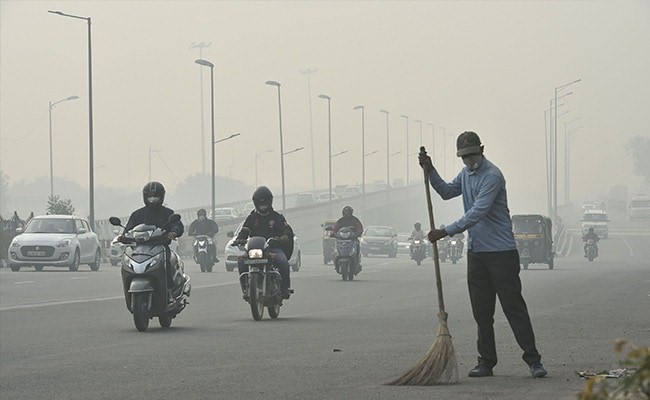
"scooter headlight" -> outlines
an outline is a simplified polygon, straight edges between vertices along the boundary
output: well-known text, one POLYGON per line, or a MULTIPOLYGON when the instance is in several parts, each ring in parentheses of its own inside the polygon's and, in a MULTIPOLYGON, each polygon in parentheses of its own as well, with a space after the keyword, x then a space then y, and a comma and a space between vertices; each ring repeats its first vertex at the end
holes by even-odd
POLYGON ((250 259, 258 259, 263 258, 263 250, 261 249, 252 249, 248 251, 248 255, 250 259))

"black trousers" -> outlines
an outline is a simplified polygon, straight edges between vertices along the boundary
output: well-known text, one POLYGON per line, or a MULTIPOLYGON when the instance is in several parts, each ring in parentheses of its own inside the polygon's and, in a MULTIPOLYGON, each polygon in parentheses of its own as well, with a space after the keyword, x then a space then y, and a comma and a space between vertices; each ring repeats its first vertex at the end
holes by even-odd
POLYGON ((468 285, 473 315, 478 327, 478 362, 488 367, 492 367, 497 364, 497 358, 493 325, 496 299, 497 295, 517 342, 524 352, 522 359, 529 365, 540 361, 541 357, 536 348, 534 334, 526 304, 521 293, 521 289, 519 257, 517 250, 494 252, 476 252, 468 251, 468 285))

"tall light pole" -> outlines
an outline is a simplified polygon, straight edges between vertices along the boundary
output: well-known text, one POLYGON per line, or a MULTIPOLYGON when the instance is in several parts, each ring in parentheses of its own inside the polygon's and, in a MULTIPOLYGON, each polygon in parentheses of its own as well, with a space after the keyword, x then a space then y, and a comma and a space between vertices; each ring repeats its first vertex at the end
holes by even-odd
POLYGON ((71 18, 86 20, 88 29, 88 85, 89 93, 88 97, 89 111, 89 224, 94 231, 95 225, 94 198, 94 161, 93 128, 93 106, 92 83, 92 57, 91 34, 91 17, 83 17, 64 13, 60 11, 54 11, 48 10, 48 12, 71 18))
POLYGON ((308 68, 300 70, 300 72, 307 77, 308 93, 309 114, 310 128, 310 143, 311 159, 312 181, 312 190, 316 190, 315 175, 315 169, 314 146, 314 140, 313 123, 312 108, 311 87, 310 78, 311 74, 316 72, 319 70, 316 68, 314 69, 308 68))
POLYGON ((353 107, 353 110, 361 110, 361 139, 362 171, 362 194, 366 195, 365 194, 365 110, 363 105, 360 105, 353 107))
MULTIPOLYGON (((567 131, 567 126, 576 121, 580 119, 580 117, 576 117, 564 123, 564 157, 565 155, 564 164, 565 169, 564 186, 564 204, 567 205, 569 204, 569 158, 569 133, 571 133, 567 131)), ((572 129, 575 130, 580 129, 580 127, 572 129)))
POLYGON ((257 189, 258 185, 258 159, 261 155, 273 152, 273 150, 271 149, 266 150, 266 151, 258 153, 255 154, 255 186, 257 189))
POLYGON ((406 115, 401 115, 401 118, 405 118, 406 122, 406 175, 406 184, 408 187, 409 181, 409 145, 409 117, 406 115))
MULTIPOLYGON (((553 159, 554 155, 552 152, 552 144, 553 146, 551 128, 553 124, 552 121, 552 114, 554 101, 553 97, 550 101, 550 107, 546 109, 544 114, 545 124, 545 135, 546 167, 547 189, 547 206, 548 214, 551 218, 553 216, 552 203, 552 190, 553 186, 552 182, 553 170, 553 159), (548 118, 547 113, 549 113, 548 118)), ((558 96, 558 100, 572 94, 572 92, 568 92, 563 95, 558 96)), ((558 116, 561 116, 569 112, 567 110, 558 116)), ((564 103, 560 103, 558 107, 564 106, 564 103)))
POLYGON ((435 165, 435 127, 433 123, 427 123, 427 125, 431 126, 432 132, 432 146, 430 154, 431 154, 432 161, 435 165))
POLYGON ((389 132, 389 121, 388 119, 389 113, 387 110, 381 109, 380 112, 385 114, 386 116, 386 182, 390 187, 390 174, 389 159, 390 153, 389 132))
POLYGON ((279 124, 280 142, 280 150, 281 172, 282 201, 282 207, 283 211, 286 207, 285 188, 284 160, 283 140, 282 127, 281 100, 281 94, 280 90, 281 84, 278 82, 269 80, 264 83, 277 88, 278 98, 279 124))
MULTIPOLYGON (((204 96, 203 89, 204 91, 203 76, 203 71, 204 70, 200 69, 200 109, 201 131, 201 154, 202 170, 202 174, 205 174, 205 146, 204 123, 204 96)), ((211 42, 207 43, 203 42, 198 43, 192 42, 189 49, 199 48, 199 59, 203 59, 202 50, 210 46, 211 42)))
POLYGON ((194 62, 200 66, 209 67, 210 69, 211 108, 211 141, 210 139, 211 147, 211 213, 213 220, 215 217, 216 197, 215 190, 215 182, 216 178, 215 163, 215 121, 214 98, 214 64, 204 59, 198 59, 194 62))
POLYGON ((554 91, 555 106, 554 113, 554 156, 554 180, 553 201, 553 205, 554 217, 558 218, 557 211, 557 106, 558 92, 576 83, 581 81, 581 79, 578 79, 560 86, 556 87, 554 91))
POLYGON ((418 123, 420 127, 420 135, 419 139, 420 139, 419 146, 420 148, 423 144, 423 134, 422 130, 423 126, 422 125, 422 121, 420 120, 414 120, 414 123, 418 123))
POLYGON ((54 198, 53 171, 53 149, 52 126, 52 111, 55 105, 62 102, 72 100, 78 99, 78 96, 74 95, 61 100, 54 102, 49 101, 49 146, 50 168, 50 198, 54 198))
POLYGON ((327 101, 328 109, 328 177, 329 199, 330 204, 332 200, 332 161, 331 146, 332 142, 331 133, 331 100, 330 96, 321 93, 318 97, 327 101))

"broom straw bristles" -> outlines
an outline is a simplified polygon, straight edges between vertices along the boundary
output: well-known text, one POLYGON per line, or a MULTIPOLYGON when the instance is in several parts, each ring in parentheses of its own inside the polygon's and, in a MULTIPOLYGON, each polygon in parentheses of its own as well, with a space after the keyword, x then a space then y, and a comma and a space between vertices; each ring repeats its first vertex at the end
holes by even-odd
POLYGON ((440 323, 437 337, 425 356, 399 378, 389 383, 389 385, 407 385, 426 386, 431 385, 454 384, 459 382, 457 361, 455 352, 447 324, 447 312, 440 312, 438 316, 440 323))

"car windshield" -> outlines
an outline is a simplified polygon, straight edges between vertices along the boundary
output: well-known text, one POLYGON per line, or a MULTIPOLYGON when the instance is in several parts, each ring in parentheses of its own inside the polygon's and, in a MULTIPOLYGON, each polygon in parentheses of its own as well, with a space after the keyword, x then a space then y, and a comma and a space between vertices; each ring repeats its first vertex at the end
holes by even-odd
POLYGON ((586 213, 583 219, 586 221, 607 221, 607 216, 606 214, 586 213))
POLYGON ((370 227, 366 230, 365 235, 368 236, 379 236, 388 237, 392 236, 391 231, 389 228, 376 227, 370 227))
POLYGON ((410 239, 410 234, 408 234, 400 233, 399 235, 398 233, 397 240, 400 242, 408 242, 410 239))
POLYGON ((46 218, 40 219, 32 219, 29 223, 25 229, 24 233, 54 233, 58 234, 63 233, 68 233, 70 234, 75 233, 73 220, 69 219, 60 219, 46 218))
POLYGON ((538 219, 529 218, 531 219, 513 219, 513 230, 515 234, 522 233, 542 233, 543 229, 541 221, 538 219))
POLYGON ((650 207, 650 199, 646 200, 633 200, 630 205, 630 207, 635 208, 645 208, 650 207))

